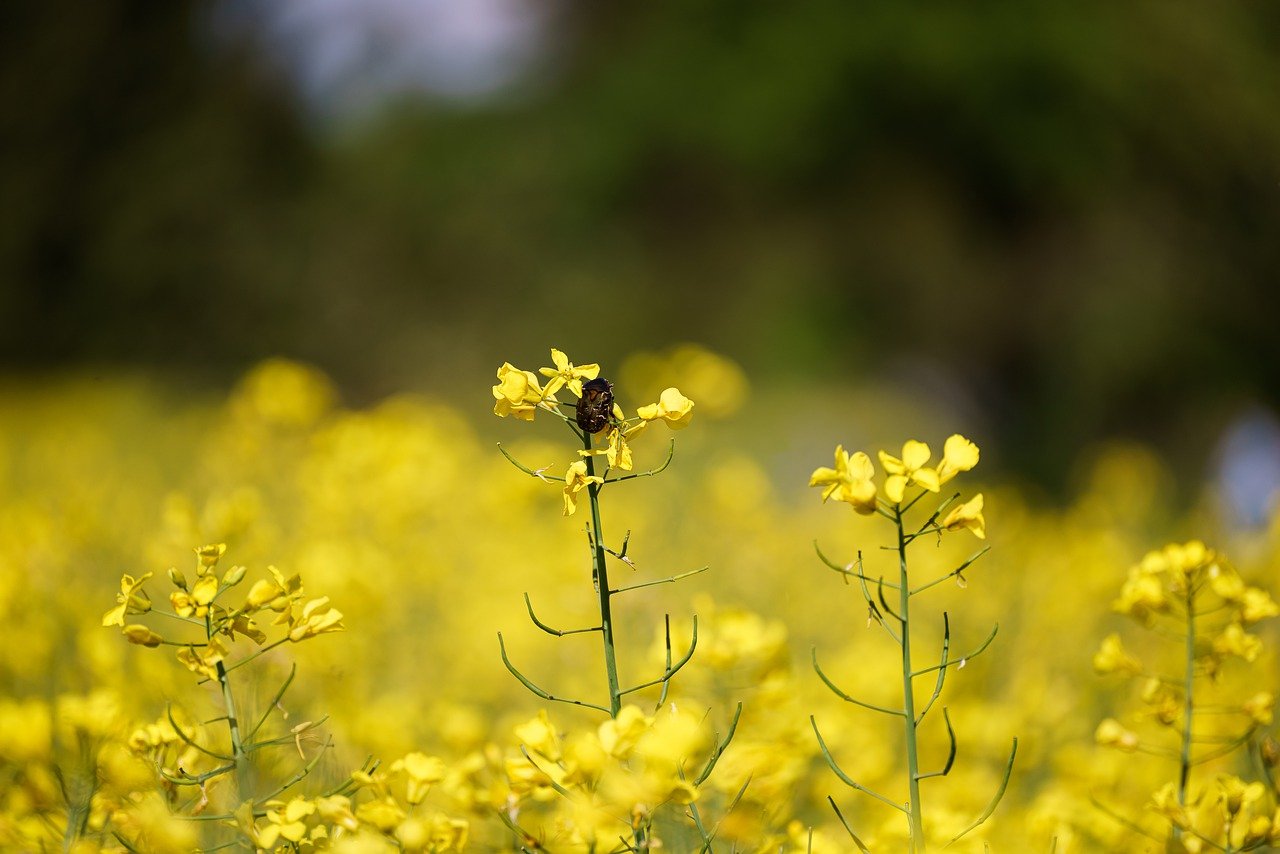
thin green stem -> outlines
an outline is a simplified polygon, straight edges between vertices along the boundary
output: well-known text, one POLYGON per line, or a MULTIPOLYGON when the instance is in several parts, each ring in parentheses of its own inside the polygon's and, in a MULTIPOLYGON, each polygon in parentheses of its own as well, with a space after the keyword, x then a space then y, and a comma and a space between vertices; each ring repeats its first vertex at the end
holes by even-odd
POLYGON ((894 511, 894 519, 898 533, 898 550, 900 571, 899 594, 899 618, 902 626, 900 642, 901 648, 905 750, 907 755, 909 799, 908 817, 910 824, 910 850, 912 854, 922 854, 925 848, 920 791, 920 780, 912 663, 911 657, 909 612, 911 591, 909 582, 906 552, 907 537, 903 524, 903 510, 897 506, 894 511))
MULTIPOLYGON (((614 592, 610 589, 607 574, 606 552, 603 537, 599 504, 599 484, 589 483, 588 494, 592 517, 592 528, 594 560, 594 577, 598 596, 606 674, 609 691, 611 717, 616 718, 621 710, 621 692, 617 669, 614 627, 611 611, 611 598, 614 592)), ((595 457, 589 455, 585 458, 588 478, 595 476, 595 457)), ((591 451, 591 433, 582 433, 585 450, 591 451)))
MULTIPOLYGON (((227 711, 227 725, 232 741, 232 761, 236 767, 232 780, 232 803, 241 803, 250 784, 247 777, 251 770, 248 766, 248 753, 244 752, 244 745, 239 728, 239 719, 236 715, 236 698, 232 693, 232 684, 227 669, 223 662, 218 661, 218 683, 223 691, 223 706, 227 711)), ((212 641, 212 625, 206 615, 206 629, 212 641)))
MULTIPOLYGON (((1195 637, 1194 587, 1188 582, 1186 589, 1186 623, 1184 693, 1184 714, 1180 760, 1179 782, 1177 793, 1178 803, 1181 807, 1186 805, 1187 790, 1192 761, 1194 698, 1195 637)), ((1181 839, 1182 830, 1173 824, 1172 831, 1175 839, 1181 839)))

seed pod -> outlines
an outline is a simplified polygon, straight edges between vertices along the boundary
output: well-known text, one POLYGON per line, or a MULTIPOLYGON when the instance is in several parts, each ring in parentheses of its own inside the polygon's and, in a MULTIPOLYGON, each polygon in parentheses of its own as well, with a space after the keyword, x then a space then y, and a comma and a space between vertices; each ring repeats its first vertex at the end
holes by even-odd
POLYGON ((614 400, 611 383, 603 378, 597 378, 583 383, 583 392, 577 404, 576 415, 576 424, 587 433, 595 434, 605 429, 610 422, 614 400))

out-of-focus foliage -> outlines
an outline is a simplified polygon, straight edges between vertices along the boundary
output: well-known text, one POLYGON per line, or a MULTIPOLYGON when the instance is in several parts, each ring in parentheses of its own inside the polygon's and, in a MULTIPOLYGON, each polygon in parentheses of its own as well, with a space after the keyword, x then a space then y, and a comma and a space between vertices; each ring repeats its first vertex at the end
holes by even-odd
POLYGON ((1007 1, 934 7, 905 4, 687 2, 555 5, 546 57, 523 81, 485 103, 395 102, 360 125, 315 134, 254 46, 217 42, 201 4, 103 0, 89 9, 63 2, 8 4, 0 19, 0 180, 7 197, 0 233, 0 358, 11 367, 90 359, 154 363, 228 377, 257 357, 285 351, 318 363, 363 399, 489 366, 478 332, 529 352, 543 347, 544 329, 518 310, 534 294, 566 347, 616 362, 633 341, 705 340, 763 374, 885 378, 926 391, 934 375, 987 415, 1008 460, 1053 484, 1066 471, 1061 442, 1123 431, 1161 440, 1190 472, 1240 399, 1280 399, 1280 377, 1265 300, 1279 267, 1280 16, 1274 3, 1083 3, 1031 9, 1007 1))
MULTIPOLYGON (((500 630, 530 677, 574 695, 599 694, 599 642, 549 638, 529 624, 521 592, 536 593, 540 618, 556 626, 590 625, 595 603, 580 516, 563 517, 559 487, 519 473, 476 433, 487 416, 411 395, 346 409, 321 373, 276 360, 252 370, 225 401, 180 402, 143 384, 114 378, 2 389, 0 429, 0 839, 9 846, 57 845, 69 817, 53 767, 61 768, 73 801, 83 780, 97 780, 113 821, 158 840, 157 851, 189 846, 191 826, 171 823, 135 765, 112 747, 174 706, 180 722, 216 718, 216 687, 198 687, 168 649, 141 649, 101 625, 122 578, 189 565, 193 545, 220 542, 257 578, 269 563, 333 598, 347 630, 274 649, 244 671, 238 699, 260 715, 294 660, 299 673, 283 705, 291 724, 331 716, 322 728, 336 747, 314 771, 319 788, 339 785, 373 753, 391 777, 364 783, 375 798, 363 818, 387 840, 458 845, 463 821, 475 851, 511 839, 497 812, 528 791, 519 746, 536 740, 541 703, 504 672, 494 636, 500 630), (412 817, 404 798, 431 788, 412 817)), ((807 723, 812 713, 842 767, 881 791, 900 796, 899 746, 879 722, 833 697, 807 667, 810 647, 822 649, 824 671, 853 695, 891 705, 897 663, 892 641, 867 623, 863 597, 813 557, 812 541, 842 561, 862 549, 869 575, 894 571, 878 524, 842 505, 818 503, 802 477, 781 486, 730 437, 747 435, 763 400, 742 398, 735 423, 708 419, 683 431, 671 469, 609 497, 605 530, 631 530, 636 583, 710 563, 704 574, 628 596, 616 614, 621 670, 633 676, 662 669, 662 614, 699 613, 698 654, 674 681, 671 698, 706 727, 690 744, 707 744, 739 700, 745 707, 733 741, 708 782, 722 805, 750 778, 739 807, 722 815, 718 839, 806 852, 809 827, 817 828, 813 851, 847 851, 849 841, 824 802, 829 793, 874 851, 902 837, 898 813, 847 793, 824 766, 807 723)), ((1142 840, 1090 804, 1092 796, 1133 816, 1171 779, 1167 762, 1141 762, 1093 743, 1098 723, 1137 703, 1091 669, 1099 643, 1126 624, 1112 609, 1132 565, 1154 546, 1195 533, 1230 555, 1244 582, 1268 589, 1280 566, 1280 525, 1248 536, 1216 531, 1209 515, 1174 516, 1163 465, 1148 452, 1127 446, 1099 456, 1064 510, 1043 510, 1007 486, 985 484, 985 532, 994 549, 966 573, 974 583, 942 586, 919 606, 920 648, 936 647, 942 610, 966 615, 953 623, 952 649, 969 650, 998 622, 997 643, 948 679, 947 706, 961 742, 951 780, 926 794, 935 833, 954 832, 980 810, 998 782, 1012 733, 1020 738, 1017 770, 1004 802, 971 843, 1006 850, 1142 850, 1142 840)), ((1276 621, 1265 619, 1250 630, 1262 643, 1252 663, 1228 655, 1216 674, 1222 697, 1248 697, 1274 688, 1276 621)), ((257 833, 316 832, 321 808, 284 800, 257 833)), ((1192 788, 1216 799, 1219 774, 1260 779, 1238 751, 1193 772, 1192 788)), ((599 717, 557 706, 549 727, 577 745, 598 737, 599 717)), ((521 438, 509 449, 531 465, 556 462, 564 451, 542 438, 521 438)), ((957 565, 971 553, 971 537, 956 535, 938 544, 938 565, 957 565)), ((921 749, 930 765, 946 758, 946 730, 926 724, 921 749)), ((827 463, 831 440, 875 448, 861 437, 826 436, 806 453, 809 468, 827 463)), ((637 447, 637 470, 662 461, 661 447, 637 447)), ((689 840, 678 826, 659 830, 673 851, 689 840)), ((1255 702, 1259 736, 1275 731, 1255 702)), ((688 624, 676 618, 672 634, 687 638, 688 624)), ((347 821, 334 805, 324 823, 347 821)))

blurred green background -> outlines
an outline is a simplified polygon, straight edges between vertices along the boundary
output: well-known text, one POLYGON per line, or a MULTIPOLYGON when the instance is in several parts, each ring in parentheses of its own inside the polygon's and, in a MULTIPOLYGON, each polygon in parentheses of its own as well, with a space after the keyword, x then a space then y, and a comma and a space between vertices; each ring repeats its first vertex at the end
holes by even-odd
MULTIPOLYGON (((913 4, 691 0, 629 4, 500 0, 424 0, 362 3, 171 2, 9 2, 0 14, 0 373, 26 380, 70 372, 137 371, 190 391, 221 389, 260 357, 285 354, 320 366, 356 405, 400 389, 427 390, 486 409, 493 369, 505 359, 533 369, 552 345, 607 367, 633 351, 698 341, 739 361, 776 424, 800 426, 871 386, 951 413, 926 439, 968 429, 1001 470, 1055 493, 1069 481, 1073 460, 1103 436, 1154 442, 1190 483, 1219 466, 1221 436, 1244 417, 1275 460, 1280 376, 1274 293, 1280 281, 1280 6, 1273 3, 1130 2, 913 4)), ((846 436, 812 437, 823 450, 846 436)))

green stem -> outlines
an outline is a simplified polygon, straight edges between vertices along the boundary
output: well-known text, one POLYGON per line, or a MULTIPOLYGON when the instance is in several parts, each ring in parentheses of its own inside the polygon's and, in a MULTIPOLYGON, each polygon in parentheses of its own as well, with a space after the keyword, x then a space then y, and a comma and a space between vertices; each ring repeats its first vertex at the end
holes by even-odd
MULTIPOLYGON (((599 503, 599 490, 603 484, 589 483, 588 491, 592 517, 593 538, 594 576, 598 594, 606 674, 609 689, 611 717, 616 719, 620 713, 622 695, 617 670, 614 630, 611 609, 611 598, 615 591, 610 589, 607 573, 606 552, 602 530, 599 503)), ((648 846, 646 823, 639 822, 633 825, 633 837, 637 850, 645 850, 648 846)), ((595 475, 595 455, 588 454, 585 458, 588 478, 595 475)), ((592 433, 582 432, 585 450, 592 451, 592 433)))
MULTIPOLYGON (((612 595, 607 576, 606 551, 602 533, 598 494, 600 484, 589 483, 588 490, 592 519, 594 570, 593 574, 598 595, 606 674, 609 689, 611 717, 616 718, 621 710, 621 692, 617 669, 613 622, 611 612, 611 599, 612 595)), ((595 456, 589 455, 585 457, 588 477, 594 476, 595 456)), ((584 431, 583 436, 585 450, 591 451, 591 434, 584 431)))
POLYGON ((901 623, 902 678, 904 702, 904 732, 908 769, 910 840, 910 853, 921 854, 925 849, 919 781, 919 765, 910 639, 909 607, 911 592, 909 583, 906 552, 908 540, 903 525, 902 508, 895 507, 894 518, 898 531, 898 548, 900 567, 899 602, 899 619, 901 623))
MULTIPOLYGON (((1187 791, 1192 760, 1194 698, 1195 630, 1194 588, 1188 578, 1186 592, 1185 671, 1184 680, 1184 715, 1177 796, 1179 806, 1185 806, 1187 802, 1187 791)), ((1181 829, 1174 825, 1172 829, 1174 838, 1179 840, 1182 835, 1181 829)))
MULTIPOLYGON (((248 757, 243 743, 234 699, 230 684, 228 672, 222 660, 216 663, 217 678, 221 687, 232 749, 232 759, 235 767, 233 802, 237 804, 241 802, 249 788, 248 776, 249 772, 248 757)), ((212 627, 206 616, 208 639, 212 640, 212 627)))

